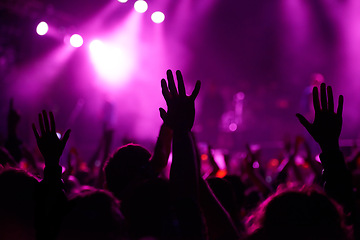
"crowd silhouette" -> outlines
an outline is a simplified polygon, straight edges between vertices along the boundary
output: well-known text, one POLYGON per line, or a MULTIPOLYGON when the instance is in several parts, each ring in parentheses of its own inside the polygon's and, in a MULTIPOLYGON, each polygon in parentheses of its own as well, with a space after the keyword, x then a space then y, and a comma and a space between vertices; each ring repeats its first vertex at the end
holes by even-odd
POLYGON ((168 109, 159 108, 160 116, 163 121, 155 146, 152 152, 140 145, 133 143, 124 144, 111 154, 109 144, 113 134, 104 130, 103 142, 105 152, 100 164, 93 160, 85 161, 80 158, 76 147, 72 146, 67 157, 67 166, 62 166, 58 163, 72 132, 68 129, 60 138, 57 134, 54 113, 45 111, 38 115, 38 124, 31 125, 42 158, 38 158, 22 142, 16 132, 21 116, 16 112, 11 99, 8 116, 8 133, 5 145, 0 148, 0 239, 23 239, 54 240, 58 239, 147 240, 187 239, 192 240, 239 240, 243 239, 256 240, 288 239, 303 240, 359 240, 360 181, 356 181, 360 166, 360 151, 354 149, 353 154, 345 158, 340 148, 339 141, 342 126, 343 96, 339 96, 336 112, 332 88, 322 83, 320 88, 314 87, 312 92, 315 117, 313 123, 299 113, 295 114, 299 121, 321 148, 320 161, 316 161, 304 137, 297 137, 293 145, 289 139, 278 159, 279 164, 271 168, 262 161, 257 151, 247 145, 247 152, 240 156, 233 156, 239 164, 236 173, 222 176, 209 146, 207 156, 212 169, 207 175, 202 172, 203 158, 192 130, 195 117, 195 101, 200 90, 201 82, 197 81, 191 94, 187 96, 182 72, 167 70, 165 79, 161 80, 162 93, 168 109), (300 149, 305 149, 302 166, 296 162, 300 149), (274 177, 270 180, 265 177, 265 171, 273 171, 274 177), (168 177, 164 172, 169 164, 171 169, 168 177))

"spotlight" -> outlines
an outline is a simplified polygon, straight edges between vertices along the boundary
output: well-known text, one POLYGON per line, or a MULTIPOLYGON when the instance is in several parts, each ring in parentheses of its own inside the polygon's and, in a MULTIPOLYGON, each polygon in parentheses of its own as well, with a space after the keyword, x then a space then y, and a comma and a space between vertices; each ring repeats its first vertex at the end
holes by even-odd
POLYGON ((146 12, 148 8, 148 4, 143 0, 139 0, 135 2, 134 7, 134 8, 137 12, 142 13, 146 12))
POLYGON ((90 55, 96 69, 103 80, 110 84, 118 84, 122 82, 126 77, 129 72, 129 70, 133 68, 133 62, 131 54, 128 50, 116 45, 112 45, 108 43, 104 42, 100 40, 94 40, 89 44, 90 55))
POLYGON ((119 0, 117 1, 121 3, 125 3, 129 0, 119 0))
POLYGON ((70 43, 72 46, 77 48, 82 46, 83 44, 83 38, 78 34, 73 34, 70 38, 70 43))
POLYGON ((229 126, 229 130, 232 132, 236 131, 238 127, 236 123, 231 123, 229 126))
POLYGON ((164 21, 165 17, 165 16, 162 12, 158 11, 157 11, 155 12, 151 15, 152 22, 153 21, 155 23, 160 23, 164 21))
POLYGON ((46 34, 48 32, 49 28, 47 23, 43 21, 41 22, 40 22, 37 26, 36 30, 37 34, 41 36, 46 34))

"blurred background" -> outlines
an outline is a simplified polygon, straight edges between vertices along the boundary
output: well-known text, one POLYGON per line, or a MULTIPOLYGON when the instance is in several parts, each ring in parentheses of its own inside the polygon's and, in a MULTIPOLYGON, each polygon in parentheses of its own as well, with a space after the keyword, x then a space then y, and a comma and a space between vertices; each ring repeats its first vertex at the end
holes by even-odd
POLYGON ((30 124, 37 121, 37 115, 42 109, 54 111, 58 129, 64 131, 68 128, 72 129, 70 144, 79 148, 84 158, 89 158, 97 147, 105 129, 114 130, 113 149, 126 141, 132 141, 153 148, 161 123, 158 108, 166 106, 161 93, 160 80, 165 77, 167 69, 182 71, 189 95, 197 80, 202 80, 202 88, 196 102, 197 113, 194 131, 198 140, 216 148, 234 151, 245 149, 245 143, 258 144, 269 151, 281 147, 284 139, 300 134, 309 137, 294 115, 298 112, 312 118, 311 87, 323 82, 333 86, 336 99, 341 92, 345 99, 342 147, 351 146, 360 136, 360 2, 356 0, 229 1, 211 0, 150 0, 146 1, 88 0, 64 1, 44 0, 1 0, 0 7, 0 142, 4 143, 6 136, 6 122, 10 99, 14 99, 14 107, 20 112, 19 137, 30 146, 36 146, 30 124))

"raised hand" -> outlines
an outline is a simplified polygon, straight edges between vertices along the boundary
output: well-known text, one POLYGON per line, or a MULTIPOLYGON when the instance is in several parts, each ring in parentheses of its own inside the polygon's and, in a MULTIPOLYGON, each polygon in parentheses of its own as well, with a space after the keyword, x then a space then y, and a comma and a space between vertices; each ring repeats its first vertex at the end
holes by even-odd
POLYGON ((40 152, 41 152, 45 160, 45 167, 54 166, 58 166, 60 157, 65 147, 66 143, 69 138, 70 134, 70 130, 67 130, 64 135, 60 140, 56 134, 56 130, 54 116, 52 112, 49 112, 49 118, 46 111, 43 111, 42 114, 39 114, 39 122, 41 137, 39 134, 34 123, 32 126, 40 152))
POLYGON ((160 115, 166 125, 167 125, 174 130, 190 131, 193 125, 195 116, 195 111, 194 102, 199 92, 201 83, 197 81, 194 89, 191 95, 187 97, 186 93, 183 78, 181 72, 177 69, 176 74, 178 85, 178 91, 177 91, 174 80, 173 74, 171 70, 167 70, 167 74, 168 86, 163 78, 161 82, 162 93, 167 104, 168 109, 167 113, 163 108, 160 108, 160 115))
POLYGON ((315 113, 315 118, 313 123, 310 123, 304 116, 300 114, 296 114, 300 122, 307 130, 317 143, 318 142, 323 152, 332 148, 339 149, 339 143, 338 143, 341 131, 342 125, 343 98, 342 94, 339 96, 337 112, 335 114, 334 107, 334 102, 332 89, 330 86, 326 87, 325 83, 322 83, 320 87, 320 100, 319 97, 319 92, 317 87, 313 87, 313 102, 315 113))

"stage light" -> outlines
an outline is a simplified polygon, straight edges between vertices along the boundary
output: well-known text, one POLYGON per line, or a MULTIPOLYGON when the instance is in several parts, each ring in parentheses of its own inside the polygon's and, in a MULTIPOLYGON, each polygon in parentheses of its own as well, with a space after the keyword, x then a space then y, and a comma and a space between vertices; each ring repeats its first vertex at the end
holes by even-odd
POLYGON ((108 43, 105 43, 99 40, 94 40, 89 44, 90 55, 95 67, 101 78, 110 84, 118 84, 125 80, 129 70, 132 69, 133 62, 130 54, 127 49, 121 47, 116 45, 112 45, 108 43))
POLYGON ((146 12, 148 8, 148 3, 147 5, 146 1, 142 0, 139 0, 135 2, 134 7, 134 8, 137 12, 142 13, 146 12))
POLYGON ((117 1, 121 3, 125 3, 129 0, 119 0, 117 1))
POLYGON ((153 21, 155 23, 160 23, 164 21, 165 17, 165 16, 162 12, 158 11, 157 11, 155 12, 151 15, 152 22, 153 21))
POLYGON ((72 46, 77 48, 82 46, 83 44, 83 38, 78 34, 73 34, 70 38, 70 43, 72 46))
POLYGON ((229 130, 232 132, 236 131, 238 127, 236 123, 231 123, 229 126, 229 130))
POLYGON ((37 26, 36 30, 37 34, 43 36, 41 35, 45 35, 48 32, 49 28, 47 23, 43 21, 41 22, 37 25, 37 26))

